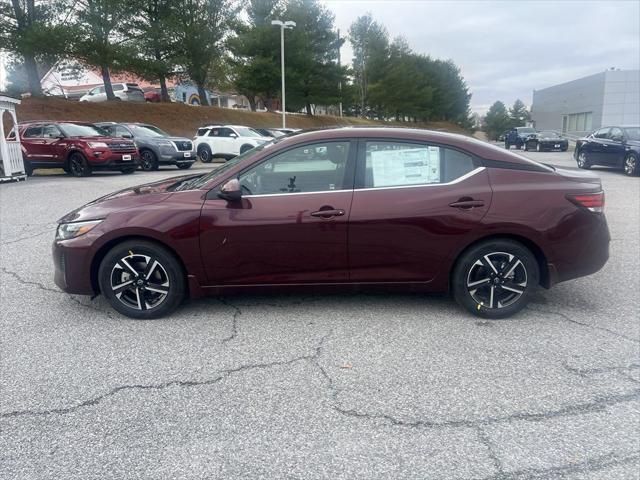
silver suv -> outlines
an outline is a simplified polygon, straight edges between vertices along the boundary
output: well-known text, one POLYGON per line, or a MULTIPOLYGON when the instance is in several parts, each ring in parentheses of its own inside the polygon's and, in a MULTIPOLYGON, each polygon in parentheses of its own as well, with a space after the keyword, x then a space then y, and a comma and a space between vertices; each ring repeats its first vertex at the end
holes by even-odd
MULTIPOLYGON (((137 101, 144 102, 145 100, 144 93, 137 83, 113 83, 112 87, 117 100, 128 101, 137 101)), ((79 102, 102 102, 107 101, 107 97, 104 86, 98 86, 90 90, 80 98, 79 102)))

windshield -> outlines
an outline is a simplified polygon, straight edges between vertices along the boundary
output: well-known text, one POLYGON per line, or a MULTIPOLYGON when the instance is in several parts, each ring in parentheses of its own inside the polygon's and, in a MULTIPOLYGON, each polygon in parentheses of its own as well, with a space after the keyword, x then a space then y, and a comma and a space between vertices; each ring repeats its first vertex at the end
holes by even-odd
POLYGON ((517 128, 518 133, 522 134, 523 133, 535 133, 535 129, 534 128, 530 128, 526 127, 528 128, 517 128))
POLYGON ((240 136, 245 137, 258 137, 262 136, 256 131, 250 128, 246 127, 233 127, 238 133, 240 136))
POLYGON ((165 132, 154 126, 148 125, 126 125, 133 133, 135 137, 168 137, 169 135, 165 132))
POLYGON ((109 136, 108 132, 97 126, 89 124, 63 123, 59 125, 64 134, 69 137, 90 137, 109 136))
POLYGON ((224 174, 239 164, 251 158, 266 148, 268 148, 277 143, 278 139, 273 139, 273 140, 260 145, 228 161, 218 168, 205 175, 195 178, 180 186, 177 190, 196 189, 200 188, 212 180, 224 174))
POLYGON ((543 138, 560 138, 560 137, 557 132, 553 131, 543 131, 539 133, 539 136, 543 138))
POLYGON ((636 141, 640 141, 640 127, 626 127, 624 129, 629 139, 629 140, 636 141))

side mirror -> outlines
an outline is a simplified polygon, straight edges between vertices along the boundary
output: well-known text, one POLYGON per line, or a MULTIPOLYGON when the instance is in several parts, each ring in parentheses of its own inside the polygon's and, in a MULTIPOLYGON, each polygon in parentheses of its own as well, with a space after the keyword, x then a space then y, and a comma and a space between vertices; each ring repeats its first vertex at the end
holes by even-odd
POLYGON ((128 133, 126 134, 124 134, 123 133, 122 138, 133 139, 133 135, 132 135, 128 133))
POLYGON ((225 183, 222 187, 220 192, 218 193, 218 197, 229 201, 239 201, 242 197, 242 192, 240 183, 238 179, 231 179, 225 183))
POLYGON ((228 136, 231 138, 237 138, 237 135, 234 133, 232 133, 228 136))

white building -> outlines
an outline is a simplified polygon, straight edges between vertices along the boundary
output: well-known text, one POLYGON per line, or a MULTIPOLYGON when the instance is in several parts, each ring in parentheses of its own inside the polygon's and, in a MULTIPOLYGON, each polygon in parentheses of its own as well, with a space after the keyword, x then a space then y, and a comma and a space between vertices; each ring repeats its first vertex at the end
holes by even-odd
POLYGON ((557 130, 572 136, 582 136, 606 125, 640 125, 640 70, 609 70, 600 73, 543 89, 534 91, 531 113, 535 128, 539 130, 557 130))

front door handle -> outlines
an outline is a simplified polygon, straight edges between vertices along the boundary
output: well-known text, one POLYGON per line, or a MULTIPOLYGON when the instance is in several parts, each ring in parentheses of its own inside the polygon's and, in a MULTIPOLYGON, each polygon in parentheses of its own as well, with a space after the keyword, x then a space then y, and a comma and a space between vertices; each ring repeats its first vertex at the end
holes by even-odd
POLYGON ((324 218, 326 219, 331 218, 337 216, 341 216, 345 215, 345 210, 341 209, 338 209, 328 208, 326 209, 321 209, 310 214, 311 216, 324 218))
POLYGON ((484 206, 484 201, 480 200, 468 199, 461 199, 448 205, 451 207, 462 209, 469 209, 477 207, 481 207, 484 206))

